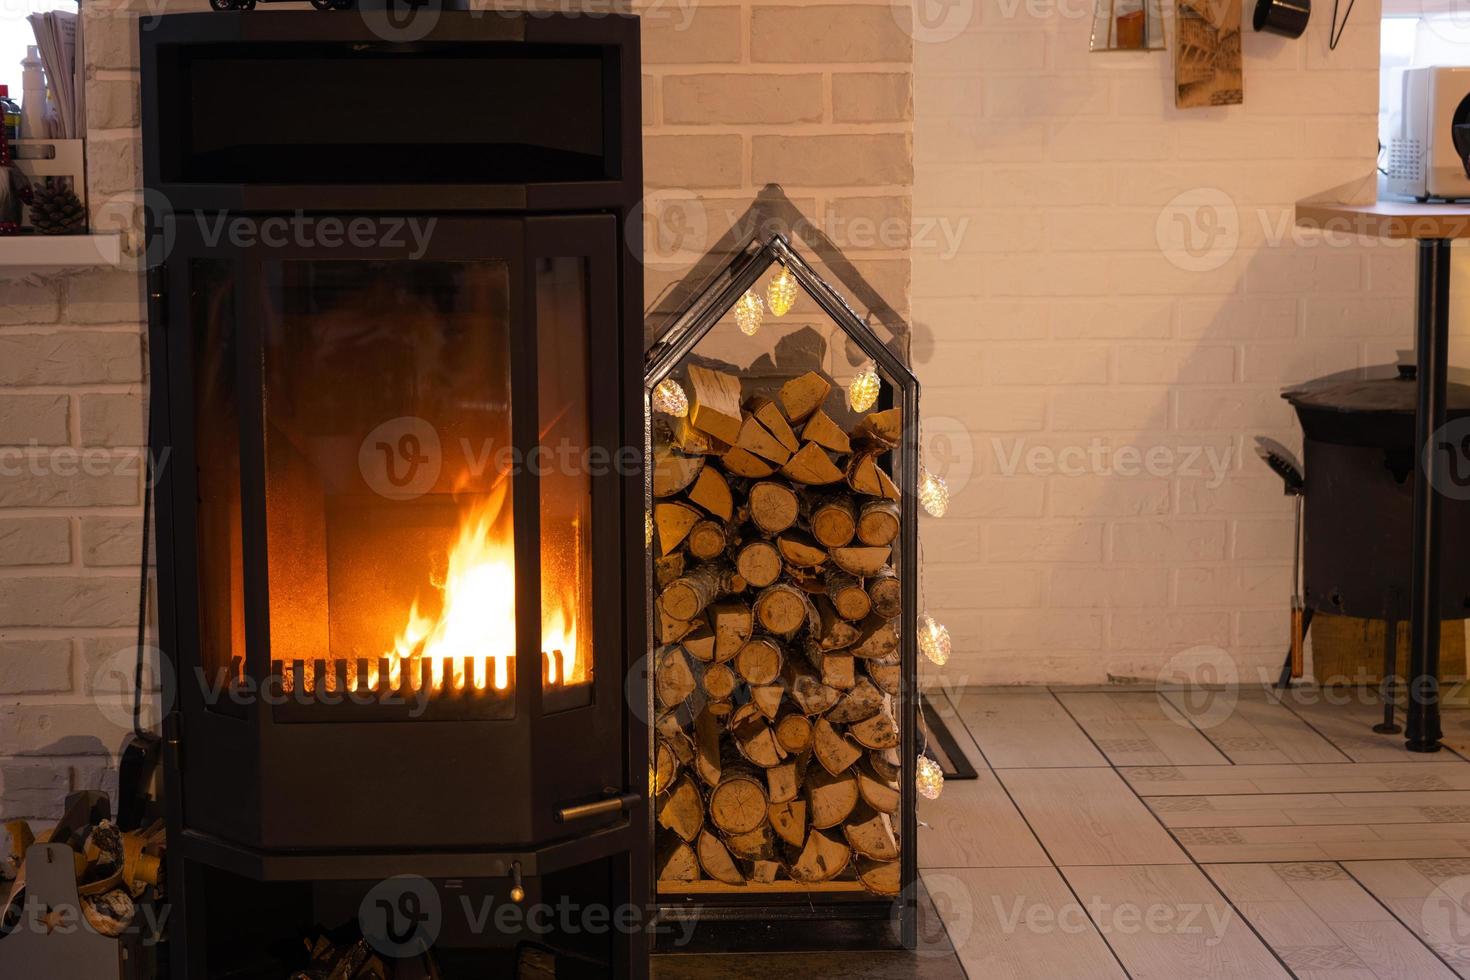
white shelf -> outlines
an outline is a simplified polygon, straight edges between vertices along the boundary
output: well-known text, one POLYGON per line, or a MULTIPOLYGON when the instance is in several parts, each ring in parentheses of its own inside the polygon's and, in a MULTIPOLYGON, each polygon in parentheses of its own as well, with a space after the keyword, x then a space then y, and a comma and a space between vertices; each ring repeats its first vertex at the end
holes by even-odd
POLYGON ((15 236, 0 236, 0 276, 9 271, 30 272, 40 269, 52 269, 117 266, 121 260, 121 236, 117 234, 79 235, 42 235, 29 233, 15 236))

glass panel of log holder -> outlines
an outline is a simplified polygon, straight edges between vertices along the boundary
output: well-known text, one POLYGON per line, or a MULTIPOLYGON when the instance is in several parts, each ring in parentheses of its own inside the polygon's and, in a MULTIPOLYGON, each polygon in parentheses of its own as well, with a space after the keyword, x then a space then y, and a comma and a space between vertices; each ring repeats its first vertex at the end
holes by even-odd
POLYGON ((904 532, 893 462, 905 422, 898 406, 851 412, 844 387, 822 368, 803 372, 747 371, 693 353, 671 373, 686 395, 687 413, 677 417, 678 399, 656 399, 650 421, 652 463, 650 528, 653 736, 654 858, 658 893, 665 897, 752 893, 854 892, 893 897, 902 889, 901 732, 903 596, 900 539, 904 532))

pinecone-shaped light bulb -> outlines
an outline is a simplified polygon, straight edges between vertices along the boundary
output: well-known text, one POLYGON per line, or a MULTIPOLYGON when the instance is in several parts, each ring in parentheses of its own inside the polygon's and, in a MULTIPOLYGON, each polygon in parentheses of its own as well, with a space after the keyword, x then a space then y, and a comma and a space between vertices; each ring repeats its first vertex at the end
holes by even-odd
POLYGON ((689 406, 687 396, 684 390, 674 378, 665 378, 655 389, 651 398, 652 406, 655 410, 668 415, 681 418, 687 415, 689 406))
POLYGON ((940 796, 944 783, 944 777, 942 769, 934 760, 926 756, 920 756, 917 761, 916 772, 916 786, 920 795, 929 800, 935 800, 940 796))
POLYGON ((779 273, 769 281, 767 289, 767 304, 772 314, 778 318, 783 316, 790 311, 795 301, 797 292, 797 282, 786 267, 782 266, 779 273))
POLYGON ((943 479, 924 468, 920 477, 919 496, 920 502, 927 513, 936 518, 943 517, 947 511, 950 498, 947 484, 943 479))
POLYGON ((645 511, 645 543, 646 547, 652 547, 654 536, 654 521, 652 511, 645 511))
POLYGON ((950 658, 951 648, 951 639, 948 629, 926 614, 920 622, 918 634, 919 647, 926 657, 937 666, 944 666, 950 658))
POLYGON ((876 403, 881 389, 881 382, 874 365, 870 360, 848 384, 848 403, 854 412, 866 412, 876 403))
POLYGON ((748 336, 754 336, 762 325, 764 311, 761 299, 755 294, 747 290, 737 302, 734 308, 734 316, 739 329, 748 336))

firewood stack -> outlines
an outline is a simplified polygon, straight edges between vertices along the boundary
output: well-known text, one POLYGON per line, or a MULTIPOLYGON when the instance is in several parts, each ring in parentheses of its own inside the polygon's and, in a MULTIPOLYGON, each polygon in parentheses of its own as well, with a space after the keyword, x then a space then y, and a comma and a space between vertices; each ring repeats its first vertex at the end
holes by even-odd
POLYGON ((858 882, 873 893, 892 897, 901 887, 898 840, 900 648, 901 581, 893 565, 900 532, 899 489, 879 462, 899 443, 902 420, 899 408, 869 414, 848 432, 825 411, 832 385, 815 371, 786 382, 774 398, 743 398, 739 378, 692 364, 688 369, 688 413, 682 418, 661 418, 655 435, 653 497, 657 731, 653 778, 659 827, 657 874, 665 891, 696 883, 785 885, 794 891, 832 881, 858 882))
POLYGON ((292 973, 288 980, 442 980, 442 974, 436 961, 429 951, 399 958, 390 958, 379 953, 367 939, 359 937, 336 941, 325 932, 305 942, 309 963, 305 969, 292 973))
POLYGON ((307 969, 291 974, 289 980, 391 980, 392 972, 385 959, 377 953, 365 939, 359 939, 345 946, 334 944, 326 935, 319 935, 315 941, 306 942, 310 963, 307 969))

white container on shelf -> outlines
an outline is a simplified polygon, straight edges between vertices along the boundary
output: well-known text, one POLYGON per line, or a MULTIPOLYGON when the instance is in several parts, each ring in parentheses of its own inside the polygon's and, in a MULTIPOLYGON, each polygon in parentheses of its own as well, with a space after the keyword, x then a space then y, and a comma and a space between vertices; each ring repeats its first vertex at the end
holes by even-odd
MULTIPOLYGON (((51 235, 25 234, 0 238, 0 281, 60 269, 117 266, 122 261, 121 236, 116 233, 99 234, 51 235)), ((20 139, 14 145, 14 166, 33 184, 49 177, 69 178, 72 187, 85 206, 87 199, 86 190, 84 140, 20 139)), ((30 224, 28 211, 23 217, 23 224, 30 224)))
MULTIPOLYGON (((21 139, 13 144, 13 164, 33 185, 49 177, 69 178, 73 190, 86 208, 87 199, 84 140, 21 139)), ((30 225, 29 208, 22 218, 22 226, 30 225)))
POLYGON ((30 44, 26 57, 21 62, 22 72, 21 137, 29 139, 47 139, 51 133, 48 119, 50 114, 46 98, 44 76, 39 46, 30 44))

